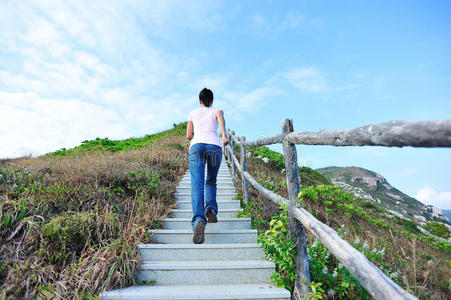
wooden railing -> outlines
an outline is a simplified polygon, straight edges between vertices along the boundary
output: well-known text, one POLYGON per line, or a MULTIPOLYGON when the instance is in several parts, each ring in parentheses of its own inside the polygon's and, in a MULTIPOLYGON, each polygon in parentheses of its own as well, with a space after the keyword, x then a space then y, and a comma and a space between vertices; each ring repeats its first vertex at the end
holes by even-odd
POLYGON ((434 121, 416 122, 394 121, 368 125, 349 130, 324 130, 317 132, 294 132, 292 119, 285 119, 281 121, 282 133, 277 135, 258 139, 254 141, 246 141, 245 136, 237 137, 234 131, 227 130, 227 136, 229 143, 225 148, 226 157, 232 168, 233 177, 237 178, 237 169, 241 176, 244 203, 249 202, 249 184, 266 197, 278 204, 288 204, 289 222, 289 233, 296 246, 295 265, 295 270, 297 277, 293 294, 293 298, 302 299, 308 295, 309 267, 305 227, 320 240, 347 269, 355 276, 366 290, 376 299, 418 299, 413 295, 407 292, 395 283, 361 253, 340 237, 336 231, 319 221, 307 211, 301 207, 297 197, 300 190, 300 185, 298 173, 297 155, 295 144, 314 145, 355 146, 374 146, 401 147, 405 146, 422 147, 451 147, 451 121, 434 121), (288 200, 265 188, 250 175, 247 168, 246 146, 263 146, 282 142, 288 193, 288 200), (240 145, 240 161, 236 156, 236 144, 240 145))

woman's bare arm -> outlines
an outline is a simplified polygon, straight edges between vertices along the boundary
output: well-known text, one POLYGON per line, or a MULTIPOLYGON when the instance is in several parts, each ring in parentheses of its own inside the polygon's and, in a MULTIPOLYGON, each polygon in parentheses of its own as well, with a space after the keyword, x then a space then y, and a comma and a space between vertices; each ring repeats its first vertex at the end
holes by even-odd
POLYGON ((186 133, 186 138, 190 140, 193 138, 193 123, 192 121, 188 121, 186 133))
POLYGON ((223 111, 222 110, 218 110, 216 113, 216 115, 218 122, 220 126, 222 137, 222 141, 224 146, 226 146, 228 143, 226 136, 225 125, 225 120, 223 115, 223 111))

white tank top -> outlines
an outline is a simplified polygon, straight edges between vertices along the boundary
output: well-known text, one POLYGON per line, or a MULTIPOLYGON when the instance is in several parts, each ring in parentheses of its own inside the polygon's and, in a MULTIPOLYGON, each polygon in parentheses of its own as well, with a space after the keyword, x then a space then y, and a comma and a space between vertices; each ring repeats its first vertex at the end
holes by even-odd
POLYGON ((217 145, 222 148, 222 141, 217 133, 217 129, 219 124, 216 118, 216 113, 219 109, 212 107, 204 107, 200 106, 189 113, 188 120, 193 122, 194 128, 194 136, 190 143, 190 147, 197 143, 204 143, 217 145))

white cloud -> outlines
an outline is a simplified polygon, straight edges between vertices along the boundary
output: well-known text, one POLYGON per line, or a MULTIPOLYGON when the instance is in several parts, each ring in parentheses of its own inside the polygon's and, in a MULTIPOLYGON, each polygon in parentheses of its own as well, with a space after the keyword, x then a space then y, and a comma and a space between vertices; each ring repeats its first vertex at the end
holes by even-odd
POLYGON ((303 15, 296 12, 289 12, 284 15, 278 15, 266 16, 258 12, 256 12, 249 17, 249 21, 251 26, 255 33, 261 36, 266 36, 273 37, 285 31, 298 29, 305 21, 305 17, 303 15))
POLYGON ((114 137, 123 135, 126 131, 125 124, 120 122, 121 118, 119 114, 111 109, 107 109, 99 105, 85 102, 75 99, 50 99, 42 98, 32 93, 6 93, 0 92, 0 109, 1 113, 0 124, 0 135, 5 142, 0 144, 0 157, 11 157, 32 154, 40 154, 61 148, 74 146, 86 139, 105 136, 114 137))
POLYGON ((288 79, 291 84, 298 88, 302 91, 306 93, 320 93, 329 92, 332 90, 324 73, 313 67, 305 67, 303 68, 296 68, 291 70, 285 74, 285 78, 288 79))
POLYGON ((275 94, 274 90, 268 87, 262 87, 247 91, 225 91, 219 99, 214 100, 214 106, 223 109, 225 113, 225 118, 229 120, 241 120, 247 115, 251 115, 257 112, 267 104, 268 99, 275 94))
POLYGON ((265 25, 266 19, 263 15, 259 13, 256 13, 251 16, 251 20, 252 26, 256 27, 257 28, 261 28, 265 25))
POLYGON ((285 16, 285 20, 283 22, 284 26, 285 26, 291 29, 295 29, 301 26, 301 24, 305 21, 305 17, 302 15, 291 12, 290 12, 285 16))
POLYGON ((430 186, 426 186, 418 190, 417 195, 416 193, 415 198, 422 202, 426 204, 432 205, 439 208, 446 209, 451 209, 451 192, 440 192, 434 189, 434 188, 430 186))
POLYGON ((336 82, 332 82, 328 77, 327 73, 317 68, 310 66, 308 67, 296 67, 291 69, 284 73, 275 76, 270 80, 273 82, 277 82, 281 80, 286 80, 292 85, 297 88, 301 91, 308 94, 332 93, 339 92, 346 92, 360 87, 360 84, 339 84, 336 82))

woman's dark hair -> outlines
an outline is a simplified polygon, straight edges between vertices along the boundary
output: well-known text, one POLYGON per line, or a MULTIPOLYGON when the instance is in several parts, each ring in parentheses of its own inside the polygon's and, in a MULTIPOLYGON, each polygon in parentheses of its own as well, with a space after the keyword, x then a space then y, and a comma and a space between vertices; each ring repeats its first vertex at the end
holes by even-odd
POLYGON ((213 99, 213 92, 209 89, 206 88, 202 89, 199 95, 199 99, 206 107, 210 107, 212 105, 213 99))

